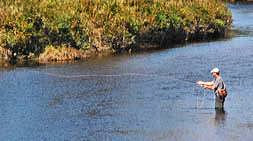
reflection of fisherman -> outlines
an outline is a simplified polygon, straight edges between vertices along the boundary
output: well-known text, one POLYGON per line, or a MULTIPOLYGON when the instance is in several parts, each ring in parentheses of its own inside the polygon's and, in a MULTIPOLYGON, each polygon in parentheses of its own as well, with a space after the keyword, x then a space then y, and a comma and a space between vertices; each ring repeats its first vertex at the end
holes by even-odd
POLYGON ((221 109, 217 109, 216 107, 215 112, 215 124, 220 125, 224 124, 226 119, 226 113, 224 109, 223 108, 221 109))
POLYGON ((197 85, 198 84, 202 87, 206 89, 209 89, 214 91, 215 95, 215 108, 223 108, 224 106, 225 97, 227 96, 227 92, 225 84, 223 80, 220 75, 220 72, 218 68, 215 68, 211 70, 211 73, 214 78, 214 80, 210 82, 197 81, 197 85))

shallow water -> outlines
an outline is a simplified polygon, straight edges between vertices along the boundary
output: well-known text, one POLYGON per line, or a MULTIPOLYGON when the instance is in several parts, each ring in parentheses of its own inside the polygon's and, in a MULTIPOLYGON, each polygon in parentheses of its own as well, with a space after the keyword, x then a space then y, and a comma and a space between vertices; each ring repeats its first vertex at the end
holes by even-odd
POLYGON ((252 140, 253 122, 252 102, 253 68, 252 64, 253 58, 253 5, 230 5, 234 18, 234 30, 239 31, 234 38, 216 41, 183 45, 176 48, 138 54, 109 57, 83 62, 69 64, 19 67, 0 69, 0 115, 0 140, 11 141, 49 141, 124 141, 207 141, 211 140, 248 141, 252 140), (219 67, 229 90, 229 94, 225 103, 225 111, 215 111, 214 106, 214 96, 212 92, 203 90, 194 83, 198 80, 211 80, 212 78, 209 72, 213 67, 219 67))

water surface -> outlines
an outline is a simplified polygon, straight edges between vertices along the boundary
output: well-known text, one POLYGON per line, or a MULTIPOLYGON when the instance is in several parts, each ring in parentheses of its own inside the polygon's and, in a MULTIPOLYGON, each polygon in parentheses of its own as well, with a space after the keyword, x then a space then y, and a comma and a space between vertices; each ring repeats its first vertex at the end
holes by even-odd
POLYGON ((234 38, 208 42, 181 45, 176 48, 130 55, 123 55, 69 64, 49 65, 39 66, 0 68, 0 140, 11 141, 103 141, 207 141, 211 140, 221 141, 225 140, 234 141, 250 141, 253 137, 253 117, 252 106, 253 92, 251 88, 253 84, 253 5, 230 5, 234 19, 234 30, 239 31, 234 38), (225 111, 215 111, 214 106, 214 96, 212 92, 203 90, 194 83, 198 80, 213 80, 209 72, 214 67, 219 67, 229 90, 229 94, 225 103, 225 111))

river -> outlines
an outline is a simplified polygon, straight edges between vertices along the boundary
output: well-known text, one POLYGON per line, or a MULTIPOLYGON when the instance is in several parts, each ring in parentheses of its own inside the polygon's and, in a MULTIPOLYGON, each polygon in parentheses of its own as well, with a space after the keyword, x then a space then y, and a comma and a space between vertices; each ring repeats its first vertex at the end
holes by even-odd
POLYGON ((251 141, 253 137, 253 101, 253 87, 253 5, 229 5, 233 15, 235 35, 231 38, 214 41, 180 45, 175 48, 134 54, 105 57, 76 63, 33 66, 24 66, 5 68, 0 68, 0 140, 5 141, 129 141, 221 141, 251 141), (198 80, 213 80, 210 71, 214 67, 218 67, 227 85, 229 93, 225 103, 225 111, 215 111, 214 106, 214 96, 211 91, 203 90, 194 83, 198 80))

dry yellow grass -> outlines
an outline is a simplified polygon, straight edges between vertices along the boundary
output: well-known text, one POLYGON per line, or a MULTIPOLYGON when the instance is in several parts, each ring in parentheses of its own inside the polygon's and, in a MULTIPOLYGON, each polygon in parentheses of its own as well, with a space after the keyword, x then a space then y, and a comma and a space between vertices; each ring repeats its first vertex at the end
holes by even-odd
POLYGON ((83 59, 87 57, 82 51, 69 47, 65 45, 57 47, 54 47, 50 45, 51 46, 46 47, 44 52, 41 55, 40 53, 39 60, 42 61, 67 61, 72 60, 83 59))
POLYGON ((4 60, 8 60, 9 59, 10 51, 8 49, 1 47, 0 48, 0 59, 4 60))

